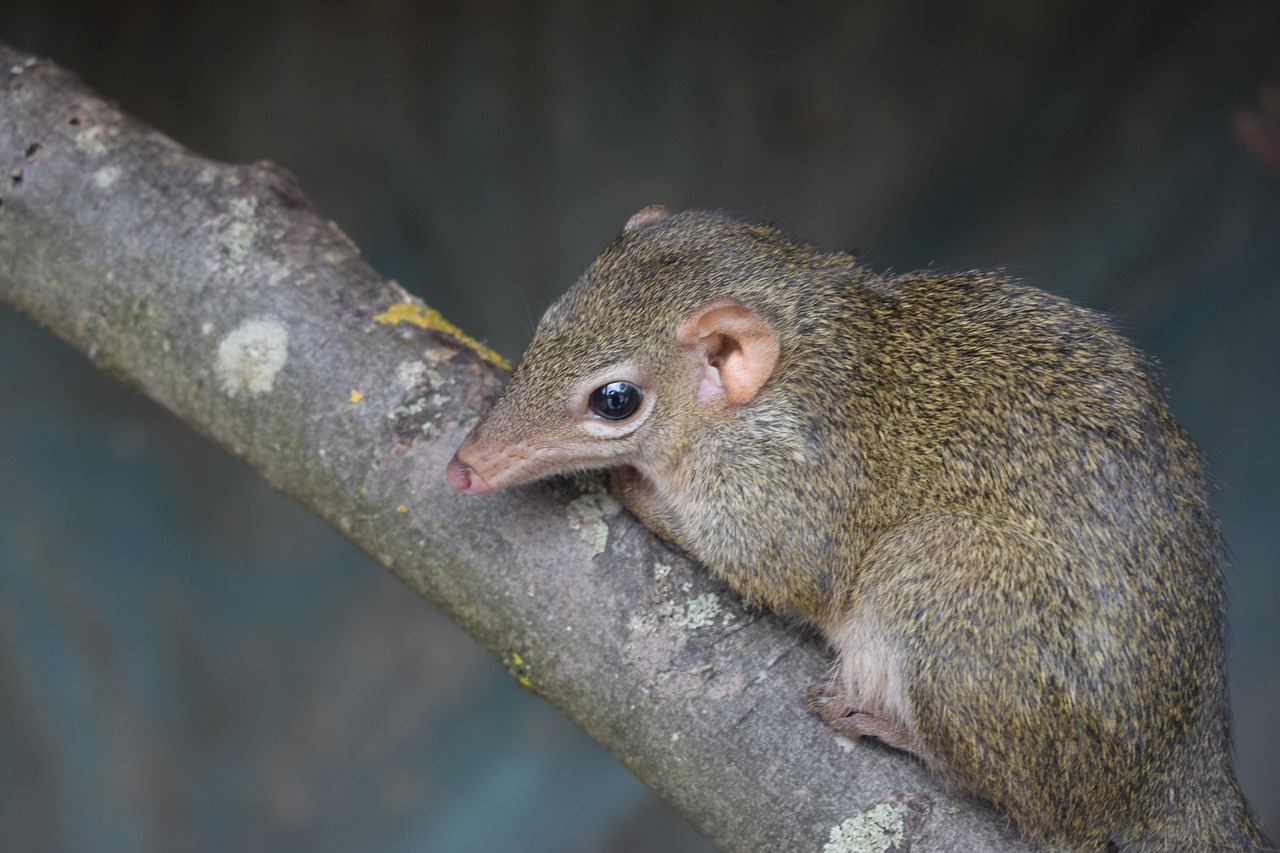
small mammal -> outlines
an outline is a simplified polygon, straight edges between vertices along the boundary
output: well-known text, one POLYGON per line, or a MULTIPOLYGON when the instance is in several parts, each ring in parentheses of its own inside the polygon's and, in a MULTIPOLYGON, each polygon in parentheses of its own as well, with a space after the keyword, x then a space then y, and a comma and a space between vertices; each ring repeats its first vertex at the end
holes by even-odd
POLYGON ((1219 527, 1208 506, 1203 458, 1169 412, 1153 364, 1095 311, 1005 278, 984 273, 879 275, 846 253, 821 251, 772 227, 713 212, 673 213, 656 205, 639 211, 568 292, 549 308, 503 393, 466 438, 446 470, 450 485, 469 495, 574 470, 612 469, 611 488, 650 530, 684 548, 751 602, 804 618, 822 630, 838 657, 833 678, 815 690, 811 705, 833 729, 911 751, 948 779, 994 802, 1029 836, 1088 850, 1163 851, 1260 850, 1268 847, 1231 770, 1224 654, 1224 598, 1219 527))

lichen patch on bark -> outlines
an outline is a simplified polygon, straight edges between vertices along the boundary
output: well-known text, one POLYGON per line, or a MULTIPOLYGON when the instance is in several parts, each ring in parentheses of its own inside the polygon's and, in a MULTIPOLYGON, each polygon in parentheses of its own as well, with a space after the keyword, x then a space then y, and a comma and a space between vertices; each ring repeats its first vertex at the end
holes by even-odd
POLYGON ((276 377, 288 359, 288 330, 278 321, 270 317, 245 321, 223 338, 217 351, 216 370, 223 391, 233 397, 243 394, 258 395, 272 391, 276 377))

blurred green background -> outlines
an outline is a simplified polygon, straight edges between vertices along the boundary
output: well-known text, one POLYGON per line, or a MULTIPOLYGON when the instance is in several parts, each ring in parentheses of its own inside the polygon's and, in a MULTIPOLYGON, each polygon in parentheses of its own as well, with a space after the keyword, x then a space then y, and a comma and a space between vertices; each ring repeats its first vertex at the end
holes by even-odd
MULTIPOLYGON (((725 207, 770 220, 822 244, 857 249, 882 269, 996 267, 1115 314, 1135 340, 1163 361, 1176 413, 1209 454, 1221 485, 1214 498, 1231 542, 1231 669, 1239 771, 1244 787, 1274 836, 1280 831, 1280 548, 1276 543, 1280 343, 1280 10, 1276 2, 945 2, 810 3, 373 2, 13 0, 0 6, 0 39, 71 67, 108 98, 198 152, 224 161, 276 160, 384 272, 511 357, 517 356, 542 310, 642 205, 725 207)), ((0 307, 0 848, 18 850, 594 851, 705 850, 710 846, 552 709, 522 693, 489 656, 340 538, 270 490, 243 466, 7 308, 0 307)))

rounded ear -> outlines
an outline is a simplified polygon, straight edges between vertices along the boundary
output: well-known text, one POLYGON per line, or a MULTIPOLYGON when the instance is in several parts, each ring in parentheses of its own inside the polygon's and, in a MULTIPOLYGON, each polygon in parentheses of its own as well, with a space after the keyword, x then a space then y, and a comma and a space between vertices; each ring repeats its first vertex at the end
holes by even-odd
POLYGON ((624 228, 624 233, 631 233, 643 229, 663 220, 669 216, 669 211, 664 205, 655 204, 646 207, 635 213, 629 218, 624 228))
POLYGON ((696 370, 696 395, 699 400, 708 400, 722 395, 729 406, 739 406, 754 399, 774 372, 780 353, 779 335, 766 320, 742 304, 732 299, 718 299, 706 304, 691 314, 679 329, 679 342, 690 354, 696 370))

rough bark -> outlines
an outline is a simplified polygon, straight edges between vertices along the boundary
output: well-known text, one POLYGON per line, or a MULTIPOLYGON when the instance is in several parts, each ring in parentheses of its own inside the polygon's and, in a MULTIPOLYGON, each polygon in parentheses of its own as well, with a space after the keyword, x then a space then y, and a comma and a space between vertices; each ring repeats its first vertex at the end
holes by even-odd
POLYGON ((838 850, 1030 850, 993 810, 946 789, 910 758, 877 746, 841 741, 803 709, 803 689, 822 675, 826 663, 817 641, 771 617, 749 611, 687 558, 663 545, 591 484, 549 483, 480 499, 455 496, 443 483, 442 468, 466 429, 503 382, 503 370, 395 284, 376 275, 341 231, 317 212, 287 173, 272 164, 234 165, 204 160, 132 119, 58 67, 0 44, 0 296, 257 468, 270 483, 337 528, 501 658, 514 678, 564 712, 721 847, 730 850, 819 850, 840 830, 848 841, 838 850))

